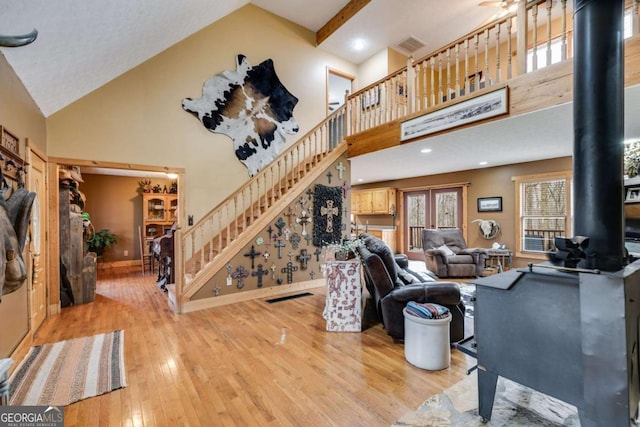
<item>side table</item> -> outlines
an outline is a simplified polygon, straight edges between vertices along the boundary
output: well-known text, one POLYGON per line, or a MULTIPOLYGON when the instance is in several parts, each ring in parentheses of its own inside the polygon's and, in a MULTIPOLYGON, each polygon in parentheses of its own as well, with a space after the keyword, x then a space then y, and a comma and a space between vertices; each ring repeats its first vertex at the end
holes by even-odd
POLYGON ((488 256, 485 260, 485 267, 497 268, 500 273, 511 268, 512 256, 512 251, 503 249, 489 249, 487 252, 488 256))
POLYGON ((326 303, 322 317, 326 320, 326 331, 353 332, 361 332, 361 326, 362 302, 361 275, 361 270, 360 259, 356 259, 345 261, 329 261, 325 263, 325 273, 327 285, 326 298, 326 303))

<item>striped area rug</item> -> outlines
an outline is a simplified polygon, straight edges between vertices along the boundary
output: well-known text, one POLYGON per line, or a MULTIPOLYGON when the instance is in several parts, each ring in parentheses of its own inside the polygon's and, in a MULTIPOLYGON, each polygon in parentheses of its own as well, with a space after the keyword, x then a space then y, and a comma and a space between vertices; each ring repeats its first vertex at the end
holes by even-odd
POLYGON ((124 340, 124 330, 118 330, 113 332, 32 347, 24 360, 15 370, 10 379, 10 405, 46 405, 50 406, 67 405, 77 401, 109 392, 127 386, 123 354, 124 340))

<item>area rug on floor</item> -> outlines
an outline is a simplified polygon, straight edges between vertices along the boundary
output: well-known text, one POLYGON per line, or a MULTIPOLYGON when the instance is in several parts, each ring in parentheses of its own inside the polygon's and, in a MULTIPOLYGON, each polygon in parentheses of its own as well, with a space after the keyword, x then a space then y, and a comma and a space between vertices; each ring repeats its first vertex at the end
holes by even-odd
POLYGON ((124 330, 32 347, 24 360, 15 370, 10 379, 10 405, 45 405, 52 406, 67 405, 91 397, 103 394, 126 386, 126 377, 123 354, 124 342, 124 330))
POLYGON ((433 396, 426 400, 417 411, 405 414, 401 419, 394 423, 392 427, 408 426, 417 427, 463 426, 494 426, 505 427, 528 426, 580 426, 578 415, 575 407, 506 379, 499 377, 491 420, 486 425, 478 414, 477 387, 477 374, 474 372, 463 380, 438 395, 433 396))

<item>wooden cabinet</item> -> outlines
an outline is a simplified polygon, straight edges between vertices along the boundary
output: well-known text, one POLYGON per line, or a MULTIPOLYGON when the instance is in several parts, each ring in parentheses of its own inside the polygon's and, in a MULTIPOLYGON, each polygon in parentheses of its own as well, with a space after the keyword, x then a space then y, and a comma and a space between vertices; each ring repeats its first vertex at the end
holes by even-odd
POLYGON ((154 238, 164 234, 177 220, 178 194, 152 193, 145 193, 142 195, 143 201, 142 207, 145 238, 154 238))
POLYGON ((357 190, 352 193, 351 206, 352 213, 355 215, 372 214, 391 214, 396 212, 396 188, 385 187, 383 188, 378 188, 362 190, 357 190))
POLYGON ((397 237, 396 229, 368 229, 368 233, 380 239, 395 253, 396 251, 396 235, 397 237))

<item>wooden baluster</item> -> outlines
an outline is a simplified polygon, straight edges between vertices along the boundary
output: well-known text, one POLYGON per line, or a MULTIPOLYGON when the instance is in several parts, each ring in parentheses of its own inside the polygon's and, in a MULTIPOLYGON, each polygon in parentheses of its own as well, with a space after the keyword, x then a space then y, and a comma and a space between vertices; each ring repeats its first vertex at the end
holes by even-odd
POLYGON ((428 106, 428 72, 427 61, 423 61, 421 64, 422 80, 422 102, 421 109, 426 109, 428 106))
POLYGON ((283 193, 282 192, 282 172, 281 159, 278 159, 277 165, 278 171, 278 180, 277 178, 278 186, 278 197, 281 197, 283 193))
POLYGON ((552 0, 546 0, 547 20, 547 32, 546 55, 546 62, 547 66, 552 64, 552 51, 551 47, 552 41, 551 36, 552 38, 552 27, 551 29, 552 21, 551 15, 552 11, 552 0))
POLYGON ((443 82, 442 69, 442 53, 438 53, 438 75, 439 79, 438 84, 439 89, 438 92, 438 103, 441 103, 443 99, 443 85, 442 80, 443 82))
POLYGON ((195 253, 195 232, 192 232, 191 237, 190 235, 191 243, 191 257, 192 263, 191 268, 192 276, 195 276, 197 273, 197 263, 195 253))
POLYGON ((436 104, 435 79, 435 57, 431 57, 430 59, 431 67, 430 66, 431 72, 431 77, 430 81, 431 85, 431 104, 428 106, 433 106, 436 104))
POLYGON ((447 47, 446 52, 446 58, 447 62, 446 73, 446 84, 447 100, 453 99, 451 97, 452 93, 451 92, 451 49, 447 47))
POLYGON ((511 34, 513 17, 507 20, 507 79, 509 80, 513 77, 512 60, 512 38, 511 34))
MULTIPOLYGON (((637 36, 640 28, 638 10, 639 0, 633 0, 632 6, 631 19, 631 23, 632 27, 631 30, 632 36, 637 36)), ((566 0, 562 0, 563 11, 563 15, 566 7, 566 0)))
MULTIPOLYGON (((500 64, 501 66, 500 53, 500 48, 501 44, 500 37, 500 29, 501 25, 499 22, 496 27, 496 55, 495 53, 496 59, 496 83, 500 83, 502 79, 501 78, 501 71, 500 64)), ((489 82, 487 79, 487 84, 488 86, 489 82)))
POLYGON ((209 251, 209 262, 213 261, 214 255, 214 247, 213 249, 214 243, 214 237, 215 235, 213 222, 214 224, 214 216, 211 216, 208 221, 210 229, 209 251))
MULTIPOLYGON (((254 207, 255 201, 253 195, 253 185, 249 185, 249 224, 253 224, 255 217, 254 211, 254 207)), ((245 215, 242 216, 246 216, 246 213, 245 215)), ((259 205, 258 207, 259 210, 259 205)), ((258 203, 259 204, 259 200, 258 203)))
POLYGON ((198 231, 199 231, 200 237, 200 269, 201 271, 204 267, 205 263, 204 250, 204 244, 205 240, 203 227, 200 227, 198 231))
POLYGON ((474 58, 475 66, 475 74, 474 72, 477 89, 479 86, 479 82, 480 78, 479 73, 479 34, 475 34, 474 39, 474 52, 475 60, 474 58))
POLYGON ((489 29, 487 28, 484 32, 484 41, 485 53, 484 51, 485 58, 485 62, 484 71, 486 83, 488 86, 489 80, 489 40, 490 36, 489 33, 489 29))
POLYGON ((235 195, 233 201, 234 199, 234 218, 233 216, 234 226, 235 232, 234 239, 237 239, 239 235, 238 218, 238 200, 237 195, 235 195))
MULTIPOLYGON (((562 28, 561 47, 561 60, 563 61, 568 58, 567 31, 567 21, 566 4, 566 0, 561 0, 561 19, 562 23, 561 24, 562 28)), ((634 5, 636 12, 635 16, 637 16, 637 9, 638 0, 634 0, 634 5)), ((634 19, 635 23, 638 21, 634 19)))
POLYGON ((218 225, 218 255, 221 253, 222 249, 222 223, 221 218, 222 214, 221 211, 217 211, 218 225))
POLYGON ((274 202, 274 195, 276 188, 275 189, 274 172, 274 167, 272 162, 269 167, 270 178, 270 190, 269 207, 273 206, 274 202))
POLYGON ((533 36, 532 59, 532 71, 538 70, 537 55, 537 25, 538 5, 536 4, 532 7, 533 27, 533 36))
POLYGON ((455 86, 456 96, 460 96, 460 81, 459 62, 459 51, 460 45, 458 42, 455 47, 455 86))
POLYGON ((469 75, 469 39, 467 38, 464 43, 465 43, 465 48, 464 46, 465 53, 465 57, 464 62, 465 64, 464 79, 465 94, 470 94, 470 82, 468 77, 469 75))

